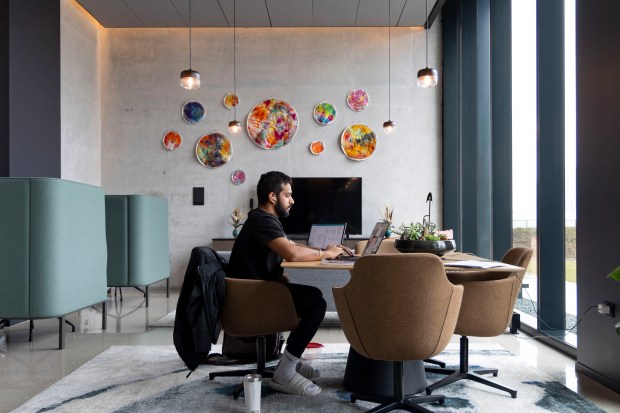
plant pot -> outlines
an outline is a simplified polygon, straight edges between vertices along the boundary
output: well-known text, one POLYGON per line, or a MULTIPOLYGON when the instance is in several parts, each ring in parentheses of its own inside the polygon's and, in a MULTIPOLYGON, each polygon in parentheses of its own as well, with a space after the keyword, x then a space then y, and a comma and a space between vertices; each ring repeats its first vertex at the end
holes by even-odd
POLYGON ((234 228, 233 232, 232 233, 233 237, 236 239, 240 232, 240 229, 238 228, 234 228))
POLYGON ((405 253, 431 253, 440 256, 453 251, 456 249, 456 244, 454 240, 441 240, 437 241, 419 240, 410 240, 396 239, 393 247, 400 252, 405 253))

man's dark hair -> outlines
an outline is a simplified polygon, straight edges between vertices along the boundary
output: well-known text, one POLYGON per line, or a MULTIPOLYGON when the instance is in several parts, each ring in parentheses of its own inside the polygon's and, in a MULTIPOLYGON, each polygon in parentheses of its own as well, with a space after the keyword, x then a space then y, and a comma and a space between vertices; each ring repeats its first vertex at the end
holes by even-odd
POLYGON ((268 201, 268 197, 271 192, 275 193, 277 197, 281 191, 284 184, 292 184, 292 179, 287 175, 278 171, 271 171, 266 173, 262 174, 257 185, 257 196, 259 205, 264 204, 268 201))

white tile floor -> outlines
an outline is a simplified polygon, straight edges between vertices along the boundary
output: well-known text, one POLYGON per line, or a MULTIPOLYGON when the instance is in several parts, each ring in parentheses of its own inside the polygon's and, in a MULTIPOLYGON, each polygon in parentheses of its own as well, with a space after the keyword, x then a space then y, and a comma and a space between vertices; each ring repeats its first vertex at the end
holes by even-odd
MULTIPOLYGON (((69 315, 68 319, 76 324, 77 333, 66 332, 66 350, 57 350, 57 319, 35 321, 34 340, 28 343, 28 322, 0 330, 0 413, 9 412, 111 346, 118 345, 172 345, 172 329, 148 327, 152 323, 176 308, 178 293, 172 292, 170 298, 166 298, 164 289, 151 288, 150 307, 145 309, 143 297, 137 290, 123 289, 124 299, 122 303, 113 299, 108 301, 108 326, 106 331, 101 330, 101 315, 96 309, 88 309, 69 315)), ((499 337, 489 339, 469 338, 473 342, 487 341, 498 342, 508 350, 521 357, 523 361, 542 370, 571 389, 580 393, 610 413, 620 413, 620 395, 584 376, 576 373, 574 369, 574 360, 535 340, 529 339, 523 333, 516 336, 505 334, 499 337)), ((346 342, 345 338, 340 328, 321 328, 314 340, 323 343, 346 342)), ((128 367, 119 365, 119 369, 128 367)))

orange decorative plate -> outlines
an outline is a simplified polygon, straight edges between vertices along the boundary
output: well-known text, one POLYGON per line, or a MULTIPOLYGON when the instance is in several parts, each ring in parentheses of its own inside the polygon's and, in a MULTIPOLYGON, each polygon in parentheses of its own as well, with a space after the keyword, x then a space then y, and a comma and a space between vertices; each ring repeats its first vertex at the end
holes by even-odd
POLYGON ((165 133, 165 134, 162 140, 163 146, 167 149, 171 151, 175 150, 181 146, 183 142, 183 139, 180 133, 176 131, 169 131, 165 133))
POLYGON ((228 109, 232 109, 238 105, 240 101, 239 97, 235 93, 231 92, 224 96, 223 101, 224 106, 228 109))
POLYGON ((375 132, 368 126, 364 124, 352 124, 343 131, 341 138, 341 147, 346 156, 350 159, 360 161, 367 159, 374 153, 377 143, 375 132))
POLYGON ((324 145, 322 141, 317 141, 312 142, 309 147, 310 151, 313 155, 317 155, 321 154, 324 150, 324 145))

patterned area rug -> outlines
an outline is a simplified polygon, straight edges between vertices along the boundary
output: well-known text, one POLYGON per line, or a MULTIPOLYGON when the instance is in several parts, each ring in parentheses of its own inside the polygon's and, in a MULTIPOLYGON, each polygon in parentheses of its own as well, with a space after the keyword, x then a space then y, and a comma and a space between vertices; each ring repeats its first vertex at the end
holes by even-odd
MULTIPOLYGON (((179 358, 173 346, 119 346, 110 348, 53 385, 14 411, 15 413, 36 412, 116 412, 120 413, 195 412, 244 412, 244 398, 234 399, 229 395, 241 378, 215 378, 212 382, 208 378, 208 372, 226 369, 231 367, 203 365, 187 378, 188 371, 179 358)), ((499 381, 518 390, 518 397, 514 400, 507 394, 476 383, 461 381, 441 389, 438 393, 448 396, 444 405, 424 404, 432 411, 445 413, 526 412, 605 413, 590 402, 521 360, 499 346, 480 345, 475 343, 470 346, 470 365, 475 366, 493 366, 499 368, 499 381)), ((363 412, 377 405, 367 402, 350 403, 350 393, 343 388, 342 384, 348 349, 348 344, 327 344, 324 348, 305 352, 304 357, 321 370, 322 376, 315 381, 323 389, 319 396, 311 397, 292 396, 272 391, 264 380, 262 390, 262 411, 266 413, 314 412, 329 413, 363 412)), ((438 358, 452 365, 458 364, 458 344, 451 344, 438 358)), ((428 375, 429 383, 440 377, 428 375)), ((219 346, 214 346, 214 351, 220 351, 219 346)))

